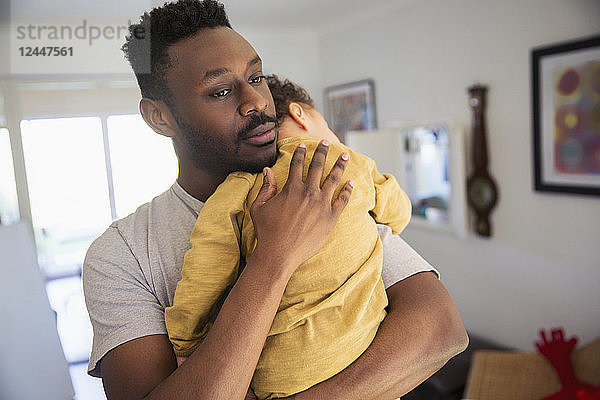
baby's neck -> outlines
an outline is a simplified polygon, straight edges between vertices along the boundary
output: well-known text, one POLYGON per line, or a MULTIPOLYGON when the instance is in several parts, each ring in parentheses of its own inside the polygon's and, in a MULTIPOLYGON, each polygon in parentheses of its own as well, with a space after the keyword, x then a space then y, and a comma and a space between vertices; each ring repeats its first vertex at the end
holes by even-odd
POLYGON ((296 129, 291 129, 289 128, 289 124, 285 123, 283 123, 279 125, 278 132, 278 141, 281 140, 292 137, 301 136, 307 136, 307 133, 303 131, 296 129))

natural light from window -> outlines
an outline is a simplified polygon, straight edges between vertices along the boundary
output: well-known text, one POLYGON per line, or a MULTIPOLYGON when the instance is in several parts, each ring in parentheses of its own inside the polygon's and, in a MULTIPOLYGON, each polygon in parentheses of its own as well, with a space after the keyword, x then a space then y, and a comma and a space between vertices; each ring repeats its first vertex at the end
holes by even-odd
POLYGON ((67 274, 80 269, 86 251, 93 239, 101 234, 111 222, 111 218, 101 122, 99 117, 83 117, 28 120, 21 121, 22 136, 33 223, 36 236, 40 266, 48 276, 67 274))
POLYGON ((19 212, 16 188, 15 184, 12 154, 8 129, 4 128, 0 128, 0 221, 6 225, 14 223, 19 220, 19 212))
MULTIPOLYGON (((81 284, 81 270, 85 254, 92 241, 103 233, 114 218, 122 218, 133 212, 138 207, 168 189, 175 181, 177 174, 177 162, 171 140, 152 131, 139 115, 102 115, 86 117, 65 117, 25 120, 21 121, 21 133, 33 223, 40 266, 47 280, 46 289, 52 309, 56 312, 58 332, 78 398, 105 400, 100 381, 86 376, 86 367, 92 344, 92 329, 86 310, 81 284)), ((5 157, 0 160, 2 183, 0 193, 0 206, 4 197, 16 199, 11 159, 9 168, 5 157), (4 173, 13 181, 13 192, 5 188, 4 173)), ((0 154, 11 153, 7 130, 0 130, 0 154)))
POLYGON ((166 190, 174 183, 177 176, 177 161, 170 138, 165 137, 154 132, 144 121, 140 115, 118 115, 108 117, 107 122, 114 191, 116 213, 118 218, 122 218, 135 211, 135 209, 166 190))

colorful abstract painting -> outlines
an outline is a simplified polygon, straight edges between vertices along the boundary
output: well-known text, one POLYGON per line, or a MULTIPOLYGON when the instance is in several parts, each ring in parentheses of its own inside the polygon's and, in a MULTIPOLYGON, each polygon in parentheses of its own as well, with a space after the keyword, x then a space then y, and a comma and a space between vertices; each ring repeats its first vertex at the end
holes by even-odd
POLYGON ((374 85, 372 80, 361 81, 329 87, 325 90, 325 94, 327 109, 327 119, 330 127, 338 136, 342 141, 346 132, 351 131, 372 130, 376 128, 374 85))
POLYGON ((534 49, 532 53, 532 83, 534 147, 534 174, 536 190, 600 195, 600 36, 581 40, 534 49))
POLYGON ((554 72, 555 92, 555 120, 554 143, 555 148, 554 167, 558 172, 568 174, 600 174, 600 61, 593 61, 565 68, 556 68, 554 72))

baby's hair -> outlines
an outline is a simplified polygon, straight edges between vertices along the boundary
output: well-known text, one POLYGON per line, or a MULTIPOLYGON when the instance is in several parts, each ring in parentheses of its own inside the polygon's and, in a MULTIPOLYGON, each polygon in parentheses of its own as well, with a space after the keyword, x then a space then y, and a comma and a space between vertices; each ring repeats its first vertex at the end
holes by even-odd
POLYGON ((305 89, 286 79, 282 81, 277 75, 272 74, 265 77, 271 92, 275 105, 278 122, 281 124, 283 120, 288 114, 288 110, 290 103, 297 102, 315 109, 314 102, 305 89))

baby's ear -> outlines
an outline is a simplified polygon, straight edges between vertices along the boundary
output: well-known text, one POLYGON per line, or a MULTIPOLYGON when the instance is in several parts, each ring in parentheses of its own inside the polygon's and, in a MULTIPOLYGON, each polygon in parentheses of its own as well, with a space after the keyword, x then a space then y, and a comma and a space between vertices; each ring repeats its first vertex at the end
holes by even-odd
POLYGON ((295 102, 289 103, 288 110, 289 116, 299 125, 305 130, 308 130, 309 123, 308 119, 309 117, 304 109, 301 104, 295 102))

